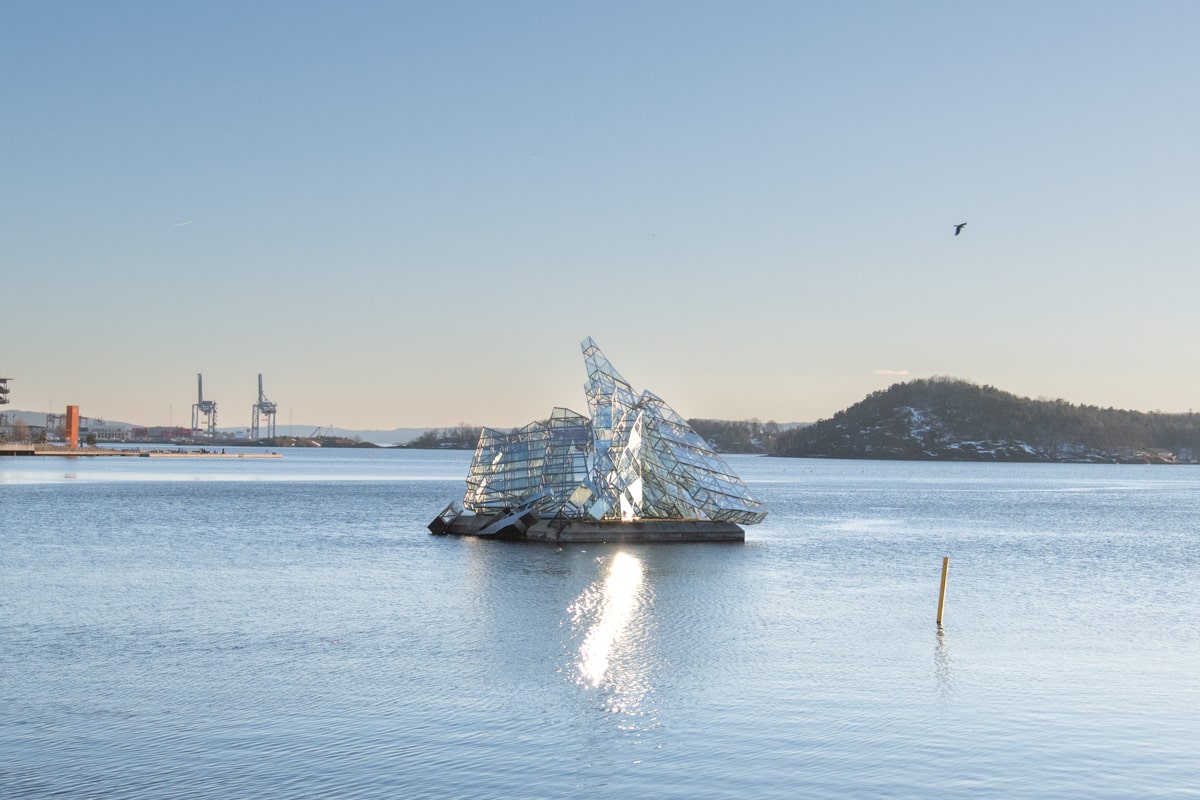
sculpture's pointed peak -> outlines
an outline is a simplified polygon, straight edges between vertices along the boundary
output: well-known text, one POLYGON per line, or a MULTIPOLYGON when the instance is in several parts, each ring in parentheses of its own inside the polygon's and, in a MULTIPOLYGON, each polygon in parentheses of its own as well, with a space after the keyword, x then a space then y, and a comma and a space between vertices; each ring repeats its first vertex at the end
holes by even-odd
POLYGON ((615 382, 629 386, 628 382, 622 377, 600 349, 591 336, 585 338, 581 344, 581 348, 584 355, 589 380, 594 380, 598 373, 615 382))

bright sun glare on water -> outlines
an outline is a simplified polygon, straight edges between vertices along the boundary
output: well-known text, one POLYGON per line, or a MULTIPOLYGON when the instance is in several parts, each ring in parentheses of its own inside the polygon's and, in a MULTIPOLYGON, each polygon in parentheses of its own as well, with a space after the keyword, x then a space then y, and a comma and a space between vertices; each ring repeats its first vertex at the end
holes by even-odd
POLYGON ((571 610, 577 619, 594 614, 594 621, 588 629, 580 648, 577 665, 581 682, 594 687, 601 685, 609 668, 611 656, 627 630, 632 619, 640 604, 643 582, 643 570, 641 562, 634 556, 621 552, 613 557, 606 577, 590 586, 573 604, 571 610))

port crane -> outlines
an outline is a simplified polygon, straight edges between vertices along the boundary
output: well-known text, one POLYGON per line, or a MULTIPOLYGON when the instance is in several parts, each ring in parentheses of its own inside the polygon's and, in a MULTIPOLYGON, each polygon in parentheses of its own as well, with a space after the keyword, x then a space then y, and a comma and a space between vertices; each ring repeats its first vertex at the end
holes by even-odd
POLYGON ((204 417, 204 429, 208 436, 214 436, 216 431, 217 405, 215 401, 204 399, 202 379, 202 374, 198 374, 198 402, 192 405, 192 420, 191 425, 193 437, 201 431, 200 419, 204 417))
POLYGON ((260 436, 260 418, 265 422, 265 438, 276 438, 276 422, 277 404, 267 399, 264 394, 262 374, 258 373, 258 398, 252 410, 251 440, 258 440, 260 436))

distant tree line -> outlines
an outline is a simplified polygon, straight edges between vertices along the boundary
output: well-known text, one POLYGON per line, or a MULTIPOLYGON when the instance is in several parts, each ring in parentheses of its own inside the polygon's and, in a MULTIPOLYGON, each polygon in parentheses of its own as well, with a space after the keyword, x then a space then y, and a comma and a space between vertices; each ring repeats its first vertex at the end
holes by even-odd
POLYGON ((428 430, 403 446, 414 449, 465 449, 474 450, 478 443, 482 428, 477 426, 470 426, 460 422, 458 426, 450 428, 428 430))
POLYGON ((781 426, 774 421, 762 423, 757 420, 731 421, 693 418, 686 421, 718 453, 773 453, 778 439, 781 433, 781 426))
MULTIPOLYGON (((808 457, 965 460, 1046 461, 1200 461, 1200 414, 1151 413, 1072 404, 1062 400, 1031 399, 963 380, 939 377, 900 383, 871 394, 858 403, 810 426, 751 420, 734 421, 694 418, 686 421, 716 452, 808 457)), ((405 446, 410 448, 471 450, 476 447, 482 428, 461 423, 457 427, 429 430, 405 446)))
MULTIPOLYGON (((687 423, 718 452, 731 453, 773 453, 776 440, 783 428, 774 421, 763 423, 757 420, 737 421, 690 419, 687 423)), ((457 427, 428 430, 408 443, 403 447, 415 449, 474 449, 477 445, 482 428, 461 423, 457 427)))

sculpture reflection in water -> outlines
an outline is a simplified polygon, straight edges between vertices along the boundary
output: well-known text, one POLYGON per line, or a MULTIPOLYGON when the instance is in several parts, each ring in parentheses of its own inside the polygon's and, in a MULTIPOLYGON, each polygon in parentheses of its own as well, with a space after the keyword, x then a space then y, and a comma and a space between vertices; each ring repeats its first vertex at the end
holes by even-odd
POLYGON ((642 562, 636 556, 619 551, 608 561, 606 574, 592 583, 568 608, 574 632, 582 637, 573 666, 576 681, 582 686, 609 690, 604 704, 606 710, 632 717, 643 715, 642 700, 648 692, 644 647, 648 594, 642 562))

